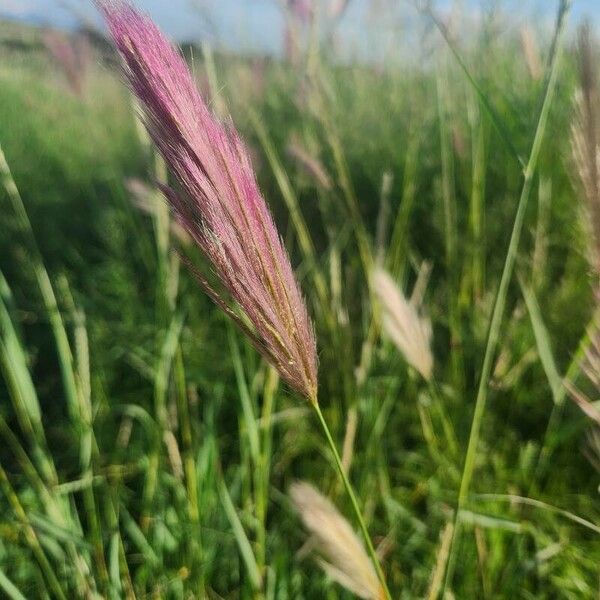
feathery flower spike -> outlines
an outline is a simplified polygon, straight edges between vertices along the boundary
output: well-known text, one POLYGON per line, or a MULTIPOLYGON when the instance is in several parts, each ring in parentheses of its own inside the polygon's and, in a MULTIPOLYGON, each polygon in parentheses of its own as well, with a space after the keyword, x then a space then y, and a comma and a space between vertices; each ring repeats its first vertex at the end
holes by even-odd
POLYGON ((361 542, 348 522, 337 510, 333 504, 310 484, 303 482, 297 482, 290 487, 290 495, 305 525, 316 541, 318 550, 325 558, 318 561, 320 565, 330 577, 347 589, 361 598, 369 600, 383 600, 385 595, 372 564, 361 542))
POLYGON ((404 356, 407 362, 414 368, 427 380, 431 380, 433 365, 433 357, 431 351, 431 326, 428 319, 420 315, 414 303, 407 300, 399 289, 390 275, 381 268, 375 270, 372 280, 374 291, 382 306, 384 330, 404 356))
MULTIPOLYGON (((591 346, 586 350, 584 359, 581 365, 582 370, 592 385, 598 390, 600 390, 600 332, 596 331, 591 333, 591 346)), ((600 425, 600 410, 592 400, 572 383, 565 378, 564 385, 571 398, 584 414, 592 420, 598 425, 600 425)))
POLYGON ((150 18, 140 13, 125 0, 96 0, 123 61, 124 74, 141 107, 146 128, 179 184, 179 190, 163 189, 176 218, 212 264, 215 273, 231 297, 228 301, 210 286, 205 276, 196 271, 195 275, 207 293, 242 329, 265 358, 274 365, 288 385, 316 403, 317 375, 316 343, 311 321, 285 249, 266 204, 258 188, 246 148, 231 124, 224 125, 214 117, 200 95, 184 60, 150 18))
POLYGON ((594 42, 589 24, 581 27, 579 34, 579 55, 581 88, 576 92, 574 106, 575 112, 571 130, 571 145, 576 175, 578 177, 582 194, 583 223, 588 237, 588 251, 590 264, 596 276, 600 275, 600 91, 596 80, 594 54, 594 42))
POLYGON ((50 54, 63 71, 71 91, 77 95, 82 96, 86 69, 90 60, 90 48, 83 37, 79 38, 79 43, 74 42, 71 38, 54 30, 48 30, 42 36, 42 42, 50 54))

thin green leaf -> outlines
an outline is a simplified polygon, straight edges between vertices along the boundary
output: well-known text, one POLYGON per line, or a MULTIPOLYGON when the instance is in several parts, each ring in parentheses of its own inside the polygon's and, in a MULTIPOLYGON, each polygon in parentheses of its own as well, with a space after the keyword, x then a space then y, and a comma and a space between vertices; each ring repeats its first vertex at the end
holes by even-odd
POLYGON ((537 348, 540 359, 551 389, 554 403, 557 404, 561 401, 563 382, 557 368, 553 353, 549 334, 544 322, 539 304, 533 289, 528 286, 519 278, 520 285, 530 317, 534 333, 537 348))
POLYGON ((231 526, 240 552, 252 585, 255 590, 260 590, 262 586, 262 578, 250 543, 234 506, 223 478, 221 477, 218 482, 218 486, 221 502, 231 526))

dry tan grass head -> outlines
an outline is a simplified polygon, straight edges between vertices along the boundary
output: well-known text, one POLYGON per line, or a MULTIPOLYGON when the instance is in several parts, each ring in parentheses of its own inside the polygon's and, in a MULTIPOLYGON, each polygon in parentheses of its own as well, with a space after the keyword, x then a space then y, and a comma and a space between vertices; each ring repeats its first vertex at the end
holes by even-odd
MULTIPOLYGON (((587 442, 584 446, 583 452, 590 464, 600 472, 600 402, 592 400, 578 387, 566 379, 564 385, 571 399, 578 407, 593 423, 587 434, 587 442)), ((581 367, 584 374, 596 390, 600 391, 600 332, 592 333, 591 343, 585 354, 581 367)))
POLYGON ((361 542, 346 519, 340 514, 333 504, 311 485, 304 482, 297 482, 290 487, 290 494, 305 526, 311 534, 321 556, 317 562, 331 578, 359 597, 368 600, 382 600, 385 596, 374 568, 361 542))
POLYGON ((580 27, 578 47, 580 80, 580 87, 575 97, 575 112, 571 134, 571 144, 576 176, 581 189, 584 202, 582 203, 583 221, 589 237, 588 247, 590 264, 596 275, 600 275, 600 146, 599 133, 600 105, 596 74, 596 65, 593 39, 589 25, 580 27))
POLYGON ((530 76, 534 81, 538 81, 543 76, 543 67, 536 38, 534 33, 531 28, 525 26, 520 29, 520 36, 521 46, 526 65, 530 76))
POLYGON ((332 185, 331 179, 325 168, 318 158, 305 148, 297 138, 293 136, 288 143, 286 150, 288 154, 314 181, 319 186, 326 190, 332 190, 332 185))
MULTIPOLYGON (((584 454, 592 466, 600 473, 600 427, 595 427, 588 432, 587 437, 587 444, 584 450, 584 454)), ((599 491, 600 493, 600 486, 599 491)))
POLYGON ((374 291, 381 304, 383 311, 383 325, 386 333, 402 353, 409 364, 414 368, 427 380, 431 379, 433 367, 433 358, 431 350, 431 341, 432 331, 429 319, 420 314, 418 308, 419 302, 417 298, 413 301, 406 298, 389 274, 382 269, 376 269, 373 275, 372 282, 374 291))
MULTIPOLYGON (((583 372, 591 384, 598 390, 600 390, 600 332, 596 331, 592 336, 592 343, 585 353, 585 357, 581 366, 583 372)), ((583 392, 569 381, 565 381, 564 384, 571 398, 586 416, 600 426, 600 410, 594 402, 583 392)))

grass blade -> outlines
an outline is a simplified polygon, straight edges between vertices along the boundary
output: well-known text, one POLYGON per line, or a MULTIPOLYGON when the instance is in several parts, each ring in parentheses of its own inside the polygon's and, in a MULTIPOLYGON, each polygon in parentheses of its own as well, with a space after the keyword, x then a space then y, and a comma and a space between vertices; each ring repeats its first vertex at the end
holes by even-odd
POLYGON ((260 590, 262 586, 262 578, 250 543, 230 496, 226 484, 221 476, 218 482, 218 487, 222 505, 229 521, 251 583, 254 590, 260 590))
POLYGON ((539 356, 551 389, 553 400, 555 405, 559 403, 561 399, 563 386, 562 379, 557 369, 548 332, 544 322, 540 308, 533 290, 529 287, 519 277, 519 281, 531 320, 539 356))
POLYGON ((10 600, 27 600, 10 580, 6 575, 2 569, 0 569, 0 587, 4 592, 10 600))
POLYGON ((556 25, 556 41, 550 63, 547 84, 529 159, 524 174, 524 180, 499 287, 496 296, 490 323, 469 438, 458 497, 454 528, 449 561, 445 584, 445 590, 451 585, 455 558, 456 539, 459 533, 460 513, 467 500, 475 465, 481 427, 487 401, 487 394, 493 359, 496 353, 508 292, 509 285, 513 272, 527 207, 543 141, 550 109, 554 96, 562 51, 562 43, 570 5, 569 0, 561 0, 556 25))

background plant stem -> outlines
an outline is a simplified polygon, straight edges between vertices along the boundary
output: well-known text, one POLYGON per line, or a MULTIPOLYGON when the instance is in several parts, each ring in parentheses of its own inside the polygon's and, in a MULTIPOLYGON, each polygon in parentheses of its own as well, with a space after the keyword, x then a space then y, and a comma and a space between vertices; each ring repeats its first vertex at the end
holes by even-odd
POLYGON ((362 534, 366 544, 369 555, 373 563, 387 600, 392 598, 386 583, 385 577, 365 523, 355 493, 343 467, 341 459, 329 429, 321 411, 319 404, 314 402, 313 407, 318 418, 330 448, 333 454, 337 469, 343 482, 346 491, 349 497, 362 534))
POLYGON ((451 585, 456 557, 456 541, 459 536, 460 526, 460 513, 466 503, 475 466, 475 462, 483 418, 487 401, 488 384, 494 358, 497 349, 510 281, 512 277, 527 206, 538 161, 550 109, 554 95, 562 46, 562 41, 571 0, 561 0, 557 20, 555 39, 549 64, 549 73, 543 102, 528 162, 524 174, 524 180, 506 257, 490 323, 469 438, 454 519, 454 529, 450 549, 450 556, 444 589, 451 585))

